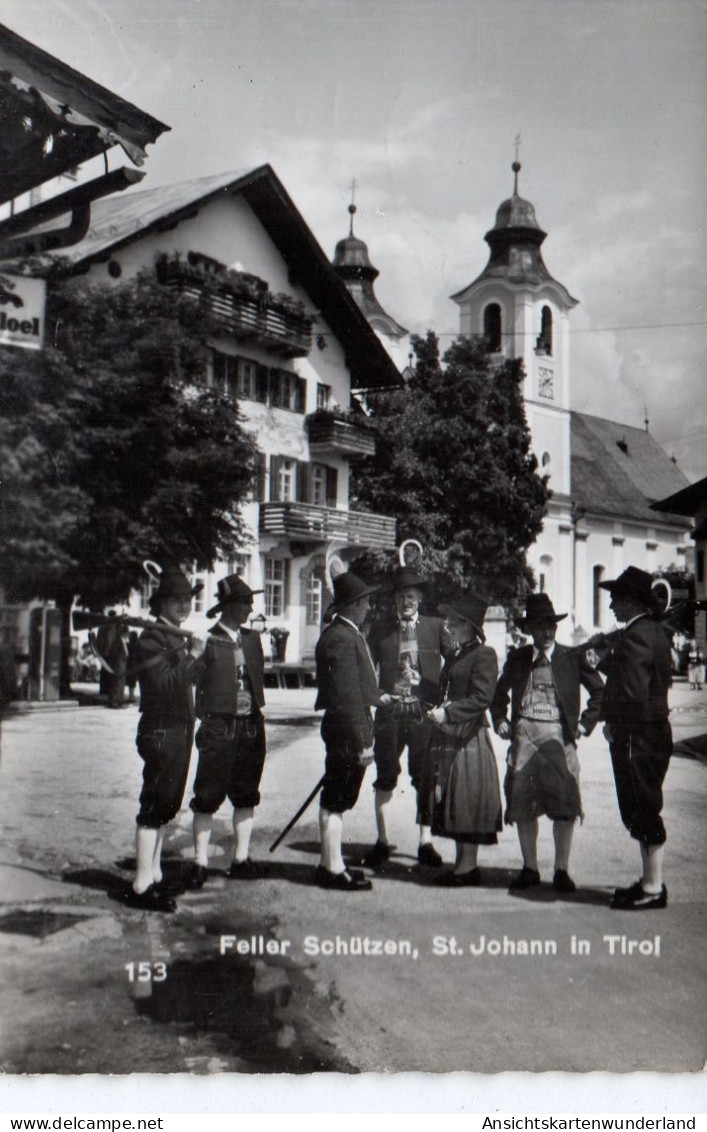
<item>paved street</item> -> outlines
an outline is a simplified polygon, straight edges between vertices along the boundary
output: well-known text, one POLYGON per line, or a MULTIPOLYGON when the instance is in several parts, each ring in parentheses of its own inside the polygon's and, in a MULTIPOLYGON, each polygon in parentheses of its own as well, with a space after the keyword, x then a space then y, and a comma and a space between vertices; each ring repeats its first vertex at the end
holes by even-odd
MULTIPOLYGON (((117 899, 131 875, 134 822, 141 768, 134 746, 137 708, 109 711, 99 706, 40 710, 6 718, 2 731, 0 889, 2 1067, 6 1073, 268 1072, 428 1070, 700 1071, 705 1061, 705 890, 702 875, 707 769, 701 758, 675 756, 666 783, 668 910, 637 915, 607 909, 612 887, 635 879, 637 852, 619 823, 606 745, 599 731, 580 746, 585 823, 576 832, 572 868, 579 892, 561 899, 552 888, 551 825, 542 823, 542 888, 511 895, 507 884, 520 860, 515 830, 505 830, 497 847, 482 848, 483 888, 445 891, 415 865, 414 801, 407 781, 395 796, 395 856, 370 893, 326 893, 312 884, 317 855, 316 803, 272 857, 267 847, 322 774, 322 751, 311 691, 271 691, 269 698, 269 749, 253 853, 271 865, 267 881, 230 883, 224 876, 230 850, 230 807, 217 818, 212 874, 204 890, 180 896, 178 914, 166 917, 127 910, 117 899)), ((672 693, 675 740, 707 732, 707 698, 678 683, 672 693)), ((375 837, 370 770, 358 806, 346 823, 347 850, 353 860, 375 837)), ((167 865, 174 876, 188 869, 191 853, 190 814, 185 805, 167 846, 167 865)), ((447 861, 454 856, 451 842, 437 842, 447 861)), ((501 771, 506 747, 495 741, 501 771)))

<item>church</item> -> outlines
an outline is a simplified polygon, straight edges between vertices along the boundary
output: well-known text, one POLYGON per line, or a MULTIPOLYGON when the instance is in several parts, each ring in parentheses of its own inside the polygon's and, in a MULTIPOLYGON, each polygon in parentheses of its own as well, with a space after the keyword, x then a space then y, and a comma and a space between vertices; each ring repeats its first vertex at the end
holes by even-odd
MULTIPOLYGON (((459 307, 459 335, 483 336, 497 361, 521 357, 525 371, 524 397, 534 453, 552 491, 542 532, 528 555, 538 589, 549 593, 557 610, 569 613, 565 632, 577 641, 612 624, 608 593, 600 588, 600 581, 617 576, 630 563, 650 572, 666 569, 692 569, 689 524, 683 515, 654 509, 655 504, 687 487, 687 479, 647 430, 579 412, 572 406, 571 315, 578 302, 564 284, 554 279, 543 261, 542 246, 546 236, 537 221, 534 206, 518 193, 519 162, 513 162, 513 195, 499 205, 493 227, 484 236, 490 250, 488 264, 477 278, 450 297, 459 307)), ((398 365, 405 351, 405 329, 381 309, 372 288, 378 272, 371 264, 366 244, 354 237, 352 227, 348 238, 338 244, 332 264, 398 365)))

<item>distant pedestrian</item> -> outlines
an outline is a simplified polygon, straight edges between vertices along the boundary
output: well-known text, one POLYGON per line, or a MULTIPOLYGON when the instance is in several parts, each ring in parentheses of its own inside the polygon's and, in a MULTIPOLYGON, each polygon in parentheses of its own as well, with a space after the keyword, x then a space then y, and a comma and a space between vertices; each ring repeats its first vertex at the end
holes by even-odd
POLYGON ((604 684, 583 653, 573 651, 555 641, 557 625, 568 614, 557 614, 547 593, 530 594, 526 601, 525 616, 517 621, 519 629, 531 635, 533 643, 510 651, 494 694, 491 712, 495 728, 501 739, 511 739, 505 783, 507 824, 516 824, 523 862, 521 872, 511 881, 511 889, 523 889, 540 884, 537 854, 538 818, 545 815, 552 821, 555 852, 553 887, 562 893, 572 893, 576 887, 568 869, 575 821, 582 816, 579 762, 576 745, 579 737, 589 735, 597 723, 604 684), (582 685, 589 694, 589 701, 580 716, 582 685), (510 721, 506 712, 511 701, 510 721))
POLYGON ((121 709, 124 705, 126 677, 128 660, 128 630, 124 624, 118 623, 114 629, 105 658, 112 668, 108 682, 108 707, 112 709, 121 709))
POLYGON ((688 678, 691 690, 701 690, 704 682, 704 655, 696 640, 692 639, 689 643, 688 648, 688 678))
POLYGON ((128 637, 127 644, 127 661, 126 684, 128 691, 128 704, 135 704, 135 691, 138 681, 138 676, 137 667, 139 663, 139 653, 138 634, 135 630, 131 630, 128 637))
POLYGON ((668 900, 667 888, 663 882, 663 864, 666 833, 661 814, 663 803, 662 788, 673 750, 672 732, 669 721, 668 692, 672 682, 670 632, 658 619, 660 608, 654 594, 651 574, 630 565, 617 579, 599 584, 611 593, 611 607, 616 619, 625 626, 612 641, 609 652, 601 659, 599 667, 607 676, 600 717, 607 722, 604 732, 609 741, 620 814, 625 827, 641 847, 642 878, 628 888, 616 888, 611 908, 634 911, 666 908, 668 900))

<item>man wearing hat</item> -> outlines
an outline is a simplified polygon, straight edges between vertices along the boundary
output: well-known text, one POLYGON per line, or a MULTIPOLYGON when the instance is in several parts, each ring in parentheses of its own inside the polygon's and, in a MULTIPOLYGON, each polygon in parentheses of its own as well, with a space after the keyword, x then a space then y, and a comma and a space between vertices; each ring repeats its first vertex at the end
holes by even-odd
POLYGON ((157 619, 154 626, 144 630, 139 638, 137 664, 140 686, 140 716, 136 744, 144 765, 136 833, 137 869, 135 879, 123 898, 128 906, 148 911, 175 912, 176 906, 162 877, 161 854, 167 825, 178 813, 182 803, 189 767, 195 719, 193 685, 202 670, 203 642, 192 639, 189 646, 186 638, 168 630, 178 628, 190 615, 192 597, 202 589, 202 585, 193 585, 181 570, 167 567, 161 572, 158 587, 150 599, 150 611, 157 619))
POLYGON ((360 870, 347 870, 342 853, 343 813, 353 807, 357 801, 366 768, 373 760, 373 728, 371 710, 380 700, 375 669, 367 644, 360 630, 369 608, 369 597, 379 589, 369 586, 350 571, 339 575, 333 581, 334 599, 331 606, 333 617, 322 633, 315 650, 318 693, 314 709, 324 709, 321 731, 326 751, 325 772, 320 799, 321 860, 316 872, 317 883, 324 888, 345 891, 371 890, 372 885, 360 870))
POLYGON ((208 853, 214 814, 228 796, 233 808, 233 856, 227 875, 231 880, 254 880, 266 875, 266 869, 249 859, 249 851, 255 808, 260 802, 259 786, 265 759, 265 727, 261 709, 264 705, 264 663, 260 634, 242 626, 252 609, 254 591, 235 574, 219 580, 217 587, 218 601, 207 613, 208 618, 221 613, 220 621, 211 629, 204 657, 204 670, 198 681, 196 710, 201 722, 196 741, 199 757, 191 808, 194 813, 193 826, 195 861, 189 883, 190 888, 200 889, 207 879, 208 853))
POLYGON ((523 889, 540 884, 537 856, 538 817, 544 814, 552 820, 555 851, 554 889, 566 894, 577 888, 569 873, 569 861, 575 820, 582 815, 576 740, 590 733, 598 721, 604 683, 583 654, 555 642, 557 625, 568 614, 557 614, 546 592, 528 595, 524 618, 517 620, 518 628, 532 636, 532 644, 510 651, 499 679, 491 707, 492 720, 499 737, 511 740, 505 783, 507 824, 517 824, 523 863, 522 871, 511 883, 511 889, 523 889), (590 695, 586 706, 580 716, 582 685, 590 695), (506 714, 511 703, 511 720, 506 714))
POLYGON ((661 815, 663 801, 662 787, 673 749, 667 696, 672 681, 670 632, 659 622, 660 603, 656 597, 651 574, 630 565, 617 579, 599 584, 611 593, 611 610, 624 627, 599 666, 607 676, 601 715, 606 722, 605 733, 609 741, 620 815, 629 833, 640 845, 642 864, 641 879, 628 888, 616 888, 611 906, 615 909, 637 911, 667 907, 667 890, 663 882, 663 862, 666 834, 661 815))
POLYGON ((378 836, 375 844, 365 855, 362 863, 374 868, 383 866, 390 856, 389 817, 393 794, 400 774, 402 752, 407 746, 409 775, 417 796, 417 814, 419 829, 418 862, 423 865, 436 868, 442 865, 442 858, 432 844, 431 817, 425 796, 419 793, 421 766, 432 735, 432 726, 426 714, 428 709, 437 703, 443 659, 454 651, 442 618, 419 615, 419 608, 424 596, 424 582, 413 570, 402 566, 396 568, 393 580, 393 594, 397 622, 371 637, 371 652, 379 668, 379 684, 383 699, 376 713, 374 755, 377 772, 375 786, 375 810, 378 836))

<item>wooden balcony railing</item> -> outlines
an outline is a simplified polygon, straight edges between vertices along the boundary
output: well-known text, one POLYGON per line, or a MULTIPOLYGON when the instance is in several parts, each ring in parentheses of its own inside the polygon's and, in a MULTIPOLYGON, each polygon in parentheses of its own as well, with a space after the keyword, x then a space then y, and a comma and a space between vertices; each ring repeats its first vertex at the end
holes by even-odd
POLYGON ((267 290, 267 283, 260 288, 204 274, 187 264, 168 261, 159 264, 158 273, 163 283, 181 295, 186 295, 206 305, 209 316, 215 320, 224 334, 240 341, 249 340, 278 355, 287 358, 307 356, 312 348, 313 320, 298 309, 299 303, 284 296, 273 296, 267 290))
POLYGON ((357 420, 348 414, 325 410, 318 410, 304 418, 312 457, 332 455, 341 455, 351 460, 375 454, 376 442, 376 429, 365 420, 357 420))
POLYGON ((260 504, 259 530, 261 534, 268 534, 307 543, 336 541, 372 549, 393 549, 396 545, 396 522, 394 518, 363 512, 348 511, 296 502, 271 502, 260 504))

